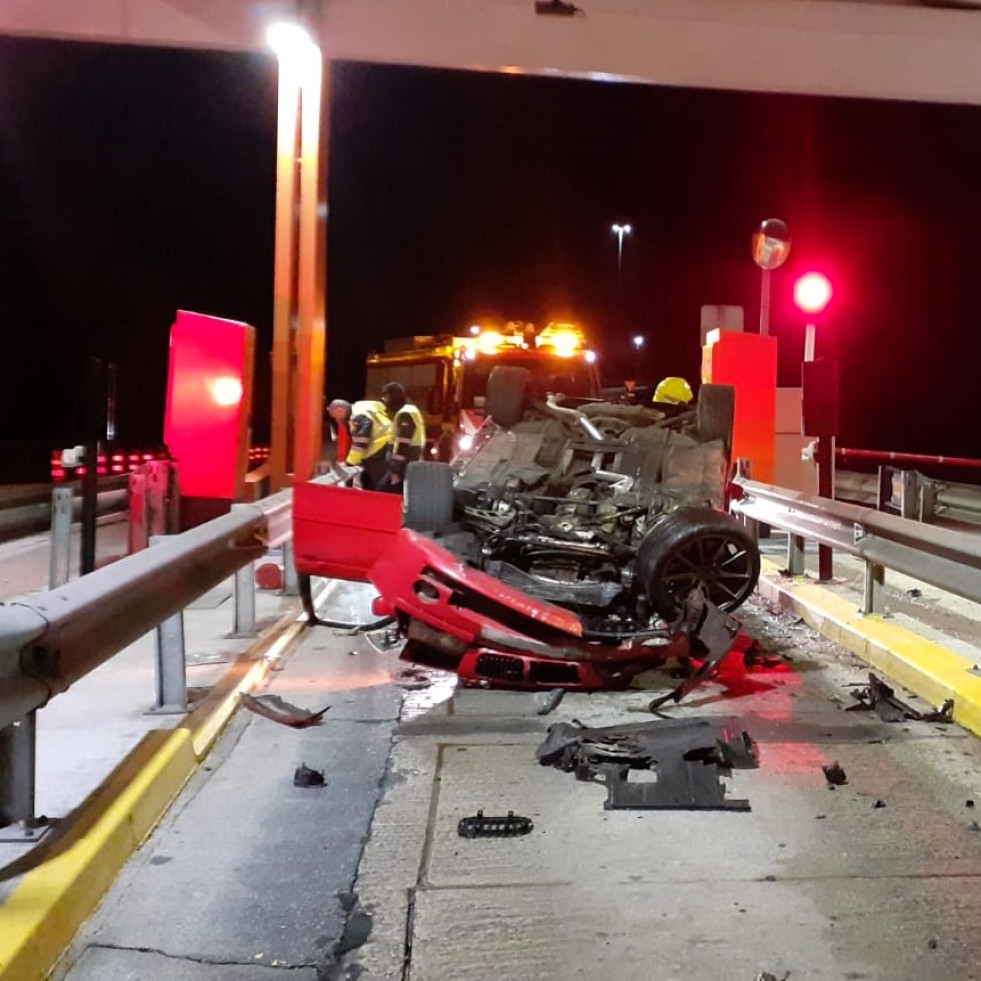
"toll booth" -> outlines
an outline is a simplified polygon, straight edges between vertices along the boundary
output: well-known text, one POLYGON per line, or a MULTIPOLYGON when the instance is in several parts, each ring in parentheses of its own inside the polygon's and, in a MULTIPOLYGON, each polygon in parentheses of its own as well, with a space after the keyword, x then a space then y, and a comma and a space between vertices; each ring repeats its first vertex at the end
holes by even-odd
POLYGON ((232 502, 244 500, 252 397, 255 329, 247 324, 188 311, 179 311, 171 330, 168 384, 164 431, 164 439, 177 466, 181 499, 180 524, 182 531, 228 511, 232 502))
POLYGON ((735 411, 732 459, 746 458, 750 460, 751 479, 773 484, 775 473, 777 365, 777 341, 776 337, 718 329, 713 329, 706 334, 706 342, 703 347, 701 379, 703 383, 732 385, 735 390, 735 411))

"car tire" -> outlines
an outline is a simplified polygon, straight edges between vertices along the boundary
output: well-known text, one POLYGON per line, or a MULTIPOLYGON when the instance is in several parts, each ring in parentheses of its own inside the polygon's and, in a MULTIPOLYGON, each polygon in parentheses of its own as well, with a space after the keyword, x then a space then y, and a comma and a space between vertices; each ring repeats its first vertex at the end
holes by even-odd
POLYGON ((733 434, 735 402, 735 388, 729 385, 713 384, 705 384, 700 387, 696 408, 696 427, 698 440, 704 444, 718 439, 723 441, 727 459, 731 457, 733 434))
POLYGON ((418 461, 408 463, 403 491, 404 507, 403 520, 404 526, 420 532, 440 531, 451 523, 453 514, 453 471, 448 464, 440 462, 418 461))
POLYGON ((502 428, 509 429, 522 420, 530 373, 528 369, 509 365, 500 365, 492 369, 488 377, 485 407, 488 415, 502 428))
POLYGON ((745 528, 729 515, 709 507, 683 508, 660 520, 641 542, 636 561, 636 574, 653 606, 662 617, 673 618, 680 612, 685 598, 693 588, 701 587, 712 602, 724 611, 734 610, 748 598, 756 587, 760 571, 760 556, 757 543, 745 528))

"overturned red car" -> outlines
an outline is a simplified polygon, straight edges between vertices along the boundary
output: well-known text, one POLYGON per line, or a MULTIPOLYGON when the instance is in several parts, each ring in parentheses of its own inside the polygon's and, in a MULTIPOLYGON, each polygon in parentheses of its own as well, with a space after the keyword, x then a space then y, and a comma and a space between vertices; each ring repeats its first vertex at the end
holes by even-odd
POLYGON ((506 688, 590 690, 625 687, 635 675, 674 658, 699 660, 701 668, 673 696, 680 697, 728 653, 739 630, 731 614, 755 589, 760 555, 753 537, 723 511, 732 427, 732 389, 703 385, 695 407, 641 406, 592 401, 571 402, 556 394, 530 391, 523 369, 497 368, 488 384, 488 417, 472 448, 449 463, 411 463, 403 496, 365 491, 331 479, 304 483, 294 487, 294 554, 308 616, 316 620, 310 597, 311 575, 371 582, 378 592, 375 612, 396 622, 405 639, 402 659, 455 672, 467 684, 506 688))

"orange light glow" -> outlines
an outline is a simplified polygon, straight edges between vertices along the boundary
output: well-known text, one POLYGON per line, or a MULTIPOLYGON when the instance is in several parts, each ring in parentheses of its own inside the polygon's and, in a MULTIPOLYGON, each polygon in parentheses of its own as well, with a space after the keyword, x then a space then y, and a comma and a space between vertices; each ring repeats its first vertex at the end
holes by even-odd
POLYGON ((574 357, 584 345, 585 339, 581 330, 573 324, 555 323, 549 323, 536 338, 536 346, 543 348, 550 348, 557 357, 574 357))

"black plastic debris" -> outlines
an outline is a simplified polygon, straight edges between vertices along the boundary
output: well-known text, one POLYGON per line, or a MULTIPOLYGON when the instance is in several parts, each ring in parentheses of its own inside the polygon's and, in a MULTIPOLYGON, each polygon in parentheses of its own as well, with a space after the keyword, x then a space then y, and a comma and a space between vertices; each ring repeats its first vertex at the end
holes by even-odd
POLYGON ((475 816, 462 818, 458 823, 458 836, 469 838, 486 837, 513 837, 528 834, 533 828, 532 819, 515 814, 510 810, 506 816, 485 816, 482 810, 478 810, 475 816))
POLYGON ((693 590, 685 599, 682 611, 671 627, 673 633, 685 632, 697 635, 699 642, 704 646, 706 653, 700 665, 686 677, 682 683, 672 690, 651 700, 647 709, 653 713, 669 702, 677 703, 714 673, 736 643, 739 633, 739 622, 713 605, 708 603, 701 591, 693 590))
POLYGON ((543 716, 549 714, 557 708, 564 698, 565 693, 565 689, 557 688, 538 696, 536 714, 543 716))
POLYGON ((855 711, 872 710, 884 721, 892 723, 910 720, 948 724, 953 722, 953 713, 954 703, 953 699, 946 700, 939 709, 924 714, 895 696, 895 690, 870 671, 868 687, 862 688, 852 693, 860 704, 847 707, 846 711, 855 711))
POLYGON ((317 787, 324 786, 326 783, 323 772, 312 769, 301 763, 301 765, 294 771, 293 784, 297 787, 317 787))
POLYGON ((601 782, 608 788, 604 809, 693 809, 750 810, 749 801, 725 798, 726 789, 720 778, 736 768, 753 768, 759 765, 756 742, 735 723, 710 718, 687 718, 591 729, 577 722, 555 724, 549 728, 545 742, 535 751, 540 763, 574 773, 578 780, 601 782))
POLYGON ((839 786, 847 784, 847 776, 844 770, 836 760, 833 764, 822 765, 822 767, 827 783, 831 786, 839 786))
POLYGON ((249 710, 267 719, 292 728, 305 728, 322 724, 324 715, 330 706, 314 713, 295 706, 276 695, 270 694, 255 696, 243 692, 240 696, 241 704, 249 710))

